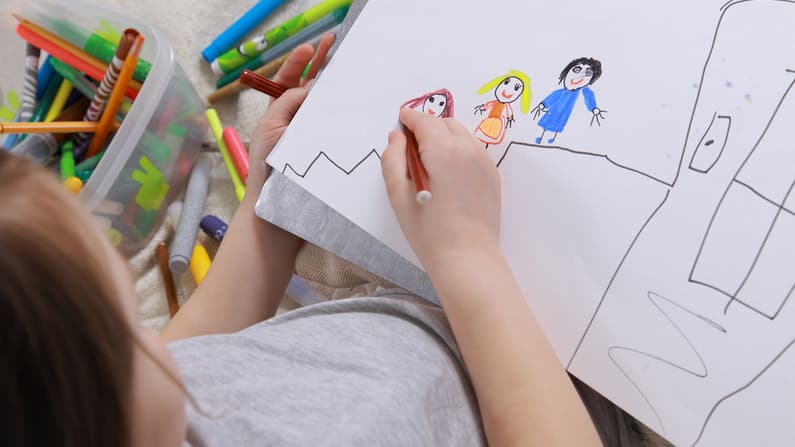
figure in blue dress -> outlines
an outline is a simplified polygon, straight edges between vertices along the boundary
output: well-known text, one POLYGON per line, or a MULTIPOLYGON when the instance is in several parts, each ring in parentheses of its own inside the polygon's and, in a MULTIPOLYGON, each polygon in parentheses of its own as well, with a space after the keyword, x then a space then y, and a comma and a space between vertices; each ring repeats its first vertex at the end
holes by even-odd
POLYGON ((587 109, 593 114, 590 125, 596 124, 601 126, 601 120, 605 118, 606 111, 597 107, 594 92, 588 87, 597 81, 602 74, 601 62, 595 59, 582 57, 571 61, 562 71, 559 77, 559 84, 564 84, 562 88, 551 93, 531 111, 534 121, 543 113, 544 115, 537 123, 542 129, 541 135, 534 141, 540 145, 547 131, 554 134, 546 143, 552 144, 559 133, 563 131, 581 91, 587 109))

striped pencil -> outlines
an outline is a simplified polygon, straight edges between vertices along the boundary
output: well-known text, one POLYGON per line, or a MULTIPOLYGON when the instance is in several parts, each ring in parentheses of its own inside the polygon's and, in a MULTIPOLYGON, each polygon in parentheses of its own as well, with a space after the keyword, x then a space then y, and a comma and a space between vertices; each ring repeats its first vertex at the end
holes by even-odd
MULTIPOLYGON (((101 111, 108 99, 116 83, 123 64, 133 43, 140 33, 133 29, 127 29, 123 33, 116 50, 114 57, 109 65, 101 82, 84 117, 84 121, 98 121, 101 115, 101 111)), ((75 136, 75 145, 79 147, 93 135, 86 133, 80 133, 75 136)))
POLYGON ((22 103, 20 110, 20 121, 26 122, 30 120, 33 114, 36 104, 37 79, 40 51, 37 47, 27 44, 26 47, 25 73, 24 79, 22 103))

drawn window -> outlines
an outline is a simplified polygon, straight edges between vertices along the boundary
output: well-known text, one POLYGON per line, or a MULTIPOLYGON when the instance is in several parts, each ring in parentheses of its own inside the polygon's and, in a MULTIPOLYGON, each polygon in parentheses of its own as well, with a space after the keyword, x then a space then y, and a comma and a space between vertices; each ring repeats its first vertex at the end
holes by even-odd
POLYGON ((712 169, 722 155, 728 141, 731 124, 731 117, 715 113, 704 135, 699 142, 690 163, 690 169, 702 173, 707 173, 712 169))

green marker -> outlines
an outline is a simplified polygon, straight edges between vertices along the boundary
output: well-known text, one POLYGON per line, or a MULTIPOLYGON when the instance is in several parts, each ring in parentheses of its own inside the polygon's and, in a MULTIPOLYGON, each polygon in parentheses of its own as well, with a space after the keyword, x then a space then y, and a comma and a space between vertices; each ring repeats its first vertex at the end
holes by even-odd
POLYGON ((78 171, 82 171, 91 170, 95 169, 101 160, 106 150, 102 150, 102 151, 95 155, 80 162, 75 168, 78 171))
POLYGON ((83 75, 71 66, 50 56, 50 63, 55 71, 65 79, 71 82, 76 89, 82 94, 89 99, 93 98, 96 93, 96 86, 87 81, 83 75))
POLYGON ((352 0, 326 0, 254 39, 244 43, 237 48, 224 53, 211 63, 211 67, 216 74, 222 75, 236 69, 251 59, 262 53, 268 48, 281 42, 299 32, 308 26, 340 8, 351 5, 352 0))
POLYGON ((73 152, 74 144, 72 140, 68 140, 61 148, 60 169, 61 180, 64 181, 69 178, 75 176, 75 162, 73 152))
MULTIPOLYGON (((84 51, 106 63, 110 64, 116 52, 117 45, 110 42, 98 34, 94 33, 89 36, 84 45, 84 51)), ((141 59, 140 58, 134 72, 133 79, 144 82, 151 68, 151 63, 141 59)))

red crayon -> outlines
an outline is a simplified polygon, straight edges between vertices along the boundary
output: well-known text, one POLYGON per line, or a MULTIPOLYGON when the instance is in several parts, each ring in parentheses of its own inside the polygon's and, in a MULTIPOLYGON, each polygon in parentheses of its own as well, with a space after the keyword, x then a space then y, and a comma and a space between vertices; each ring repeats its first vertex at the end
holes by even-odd
POLYGON ((288 88, 288 87, 270 80, 248 69, 244 69, 239 79, 241 83, 270 96, 274 98, 280 97, 288 88))

